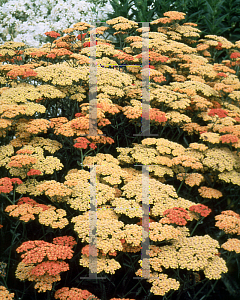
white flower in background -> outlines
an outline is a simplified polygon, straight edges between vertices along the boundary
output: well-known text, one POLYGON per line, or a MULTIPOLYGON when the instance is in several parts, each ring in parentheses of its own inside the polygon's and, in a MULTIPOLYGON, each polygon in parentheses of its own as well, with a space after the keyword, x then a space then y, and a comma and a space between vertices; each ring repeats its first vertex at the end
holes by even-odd
POLYGON ((30 47, 40 47, 47 42, 47 38, 44 33, 48 31, 59 31, 70 27, 77 22, 86 22, 90 24, 101 20, 107 17, 107 12, 113 12, 113 8, 108 1, 105 5, 91 3, 86 1, 70 0, 65 1, 61 0, 23 0, 15 1, 11 0, 0 7, 0 44, 2 44, 9 39, 18 42, 23 42, 30 47))

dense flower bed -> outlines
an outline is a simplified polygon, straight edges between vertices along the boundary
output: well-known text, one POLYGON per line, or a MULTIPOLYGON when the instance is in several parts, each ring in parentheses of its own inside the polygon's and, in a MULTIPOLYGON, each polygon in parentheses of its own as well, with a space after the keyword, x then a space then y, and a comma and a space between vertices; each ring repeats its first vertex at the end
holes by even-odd
POLYGON ((3 253, 3 263, 7 263, 7 271, 0 294, 11 299, 12 295, 6 288, 20 296, 25 296, 34 289, 56 299, 114 299, 130 297, 137 299, 147 295, 164 296, 166 300, 180 298, 183 288, 195 298, 208 296, 220 280, 224 280, 233 266, 237 268, 239 257, 240 219, 238 197, 240 190, 240 107, 240 89, 239 72, 240 40, 233 44, 221 36, 208 35, 201 39, 195 23, 184 23, 185 13, 169 11, 163 17, 151 22, 148 33, 149 65, 142 69, 145 53, 141 51, 144 40, 143 29, 138 23, 122 17, 112 19, 96 29, 96 44, 89 39, 91 25, 81 21, 63 30, 61 34, 53 30, 45 32, 50 42, 38 48, 30 48, 21 42, 6 42, 0 46, 0 126, 1 130, 0 159, 0 198, 4 206, 4 214, 1 231, 2 238, 7 240, 3 253), (92 117, 89 91, 91 46, 96 50, 97 74, 96 135, 90 135, 92 117), (89 270, 93 270, 97 275, 109 279, 98 285, 91 283, 85 289, 82 277, 89 276, 89 270), (123 49, 116 49, 109 39, 102 39, 109 27, 114 29, 123 49), (142 84, 147 77, 149 85, 149 115, 143 108, 142 98, 144 94, 142 84), (151 132, 157 136, 140 135, 144 119, 149 121, 151 132), (144 241, 148 241, 147 259, 141 257, 144 241), (18 283, 10 282, 8 276, 13 267, 18 283), (221 50, 226 59, 217 63, 213 60, 221 50), (23 287, 21 281, 34 282, 33 286, 23 287), (133 276, 138 276, 141 280, 133 286, 133 276), (97 259, 97 265, 91 266, 93 257, 97 259), (92 244, 94 229, 97 242, 92 244))

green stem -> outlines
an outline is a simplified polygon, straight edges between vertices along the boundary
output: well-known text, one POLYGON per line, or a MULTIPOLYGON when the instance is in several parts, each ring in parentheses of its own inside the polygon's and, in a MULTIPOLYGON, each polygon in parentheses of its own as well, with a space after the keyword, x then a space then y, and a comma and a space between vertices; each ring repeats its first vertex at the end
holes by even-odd
POLYGON ((197 223, 194 228, 193 231, 192 231, 190 236, 192 236, 196 229, 198 225, 202 223, 202 221, 204 218, 203 216, 201 219, 197 221, 197 223))
POLYGON ((13 205, 15 204, 10 200, 6 194, 3 194, 4 197, 13 205))

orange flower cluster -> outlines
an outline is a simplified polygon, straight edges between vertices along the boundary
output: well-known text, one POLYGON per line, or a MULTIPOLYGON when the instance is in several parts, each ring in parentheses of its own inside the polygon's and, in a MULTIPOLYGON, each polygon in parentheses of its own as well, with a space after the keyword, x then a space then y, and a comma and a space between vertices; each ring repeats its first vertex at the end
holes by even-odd
POLYGON ((225 243, 221 245, 221 249, 222 248, 228 251, 235 251, 236 253, 240 253, 240 240, 235 238, 231 238, 233 239, 228 239, 226 243, 225 241, 225 243))
POLYGON ((68 287, 63 287, 55 292, 54 297, 55 299, 66 300, 74 300, 72 299, 83 300, 88 299, 99 300, 99 299, 88 291, 86 290, 82 290, 77 288, 73 288, 69 289, 68 287))
POLYGON ((228 234, 235 234, 240 235, 240 215, 230 210, 225 210, 227 211, 222 211, 220 215, 215 216, 215 220, 217 220, 216 224, 214 225, 216 226, 223 231, 228 234))
POLYGON ((177 174, 177 179, 181 181, 185 180, 185 184, 186 184, 192 187, 196 185, 198 185, 199 186, 200 184, 204 179, 203 175, 198 173, 193 173, 189 174, 185 173, 181 173, 177 174))
POLYGON ((60 34, 54 31, 49 31, 51 32, 45 32, 45 35, 50 37, 55 38, 60 37, 60 34))
POLYGON ((53 244, 61 245, 63 246, 67 246, 71 248, 73 248, 73 246, 77 244, 77 243, 73 237, 71 236, 60 236, 62 237, 57 237, 53 239, 53 244))
POLYGON ((231 59, 235 59, 240 58, 240 53, 238 52, 233 52, 230 56, 231 59))
POLYGON ((54 58, 63 56, 67 55, 71 55, 74 54, 70 51, 64 48, 59 48, 61 49, 52 49, 50 53, 46 55, 48 56, 45 57, 49 58, 53 58, 54 60, 54 58))
POLYGON ((7 177, 3 177, 5 178, 0 178, 0 193, 6 193, 6 194, 11 192, 13 189, 13 185, 11 184, 17 184, 19 185, 23 183, 19 178, 11 178, 11 179, 7 177))
POLYGON ((206 206, 202 204, 195 204, 197 205, 193 205, 189 207, 189 210, 200 214, 201 216, 206 217, 210 214, 212 210, 210 209, 206 206))
POLYGON ((163 213, 166 217, 160 220, 160 223, 166 224, 164 223, 172 224, 183 225, 183 226, 187 224, 187 220, 189 220, 191 219, 188 213, 184 208, 178 207, 173 207, 173 208, 165 210, 163 213))
POLYGON ((17 204, 18 206, 24 204, 28 204, 32 206, 37 206, 41 208, 42 208, 43 211, 49 209, 49 206, 42 204, 37 203, 36 201, 28 197, 22 197, 18 200, 17 204))
POLYGON ((47 120, 43 119, 30 119, 26 127, 26 131, 33 134, 37 134, 42 132, 47 133, 47 131, 50 126, 51 122, 47 120))
POLYGON ((217 199, 223 196, 221 192, 215 189, 211 188, 209 188, 204 186, 200 188, 199 187, 198 191, 200 195, 204 198, 210 198, 208 199, 215 198, 217 199))
POLYGON ((88 144, 90 148, 94 150, 95 149, 97 148, 96 144, 92 143, 87 139, 83 137, 78 137, 80 138, 76 138, 75 141, 78 142, 74 144, 75 149, 76 148, 85 149, 88 147, 88 144))
POLYGON ((69 269, 69 265, 65 262, 61 261, 67 259, 71 259, 73 255, 73 251, 70 246, 65 246, 58 244, 49 243, 41 240, 36 240, 34 241, 30 241, 24 242, 21 246, 16 249, 17 253, 24 253, 21 255, 22 261, 18 265, 16 272, 16 277, 22 280, 27 279, 31 281, 36 281, 35 289, 39 289, 39 293, 41 291, 51 290, 53 282, 61 280, 60 273, 69 269))
POLYGON ((29 176, 40 175, 42 172, 40 170, 32 169, 31 170, 27 172, 28 177, 29 176))
POLYGON ((33 157, 31 157, 24 155, 16 155, 11 157, 11 162, 8 163, 8 166, 10 167, 23 168, 21 167, 31 165, 37 162, 38 161, 37 158, 33 157))
POLYGON ((223 143, 237 143, 239 139, 238 138, 238 137, 232 134, 227 134, 222 136, 218 139, 223 143))
POLYGON ((66 262, 60 261, 46 261, 48 262, 43 262, 34 267, 31 271, 31 274, 38 276, 39 276, 49 273, 47 274, 55 276, 57 275, 61 272, 67 271, 69 270, 69 266, 66 262))
POLYGON ((25 222, 27 222, 30 220, 34 220, 35 218, 34 214, 38 214, 44 209, 39 205, 34 205, 26 203, 22 203, 24 204, 16 205, 10 205, 5 208, 5 212, 10 212, 9 215, 10 216, 17 217, 21 216, 20 217, 19 219, 25 222))
POLYGON ((208 113, 209 116, 213 116, 218 115, 219 118, 223 118, 227 116, 228 112, 224 110, 219 108, 220 109, 210 109, 210 111, 208 113))
POLYGON ((14 68, 5 75, 9 76, 11 79, 15 79, 19 76, 22 79, 29 77, 36 77, 38 75, 35 71, 30 68, 23 65, 19 65, 21 66, 14 66, 14 68))
POLYGON ((150 120, 155 122, 158 123, 162 123, 167 121, 167 119, 164 112, 162 112, 158 109, 156 108, 152 108, 151 110, 150 108, 149 117, 150 115, 150 120))

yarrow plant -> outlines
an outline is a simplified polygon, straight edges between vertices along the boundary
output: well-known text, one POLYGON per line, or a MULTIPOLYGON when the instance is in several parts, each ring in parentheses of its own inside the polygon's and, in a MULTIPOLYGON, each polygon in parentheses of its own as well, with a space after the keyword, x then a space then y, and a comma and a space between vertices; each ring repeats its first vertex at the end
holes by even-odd
POLYGON ((163 17, 149 23, 149 65, 142 70, 143 59, 142 46, 144 29, 136 22, 120 17, 107 20, 106 25, 96 27, 96 45, 91 41, 92 25, 82 21, 66 27, 50 28, 42 32, 47 39, 47 43, 38 48, 30 48, 22 42, 12 41, 0 45, 0 126, 1 130, 0 141, 0 195, 4 208, 1 236, 4 240, 3 262, 7 263, 6 286, 18 296, 31 298, 34 289, 56 299, 87 299, 93 297, 100 299, 123 299, 127 296, 143 298, 147 293, 170 300, 184 296, 194 299, 206 297, 213 291, 212 279, 218 288, 232 263, 236 269, 238 265, 239 206, 238 199, 240 180, 240 171, 239 141, 231 136, 239 137, 239 124, 240 120, 239 97, 240 82, 235 70, 229 63, 212 63, 218 50, 231 60, 240 47, 239 41, 234 44, 221 37, 209 34, 200 40, 200 32, 195 24, 184 23, 186 14, 178 11, 167 11, 163 17), (91 112, 92 106, 90 102, 91 82, 89 65, 93 48, 96 53, 95 61, 97 82, 96 117, 94 121, 91 112), (143 99, 143 78, 149 82, 149 115, 144 111, 143 99), (107 37, 108 30, 112 30, 119 39, 120 51, 107 37), (85 284, 82 279, 93 273, 100 277, 96 284, 85 284), (155 137, 138 134, 141 130, 145 133, 144 118, 155 137), (12 282, 8 276, 17 262, 14 273, 18 281, 12 282), (90 134, 92 122, 97 126, 96 134, 90 134), (192 275, 197 273, 201 278, 195 281, 192 275), (133 280, 136 275, 142 280, 137 283, 133 280), (99 283, 104 275, 109 280, 99 283), (149 249, 144 249, 148 237, 149 249), (234 235, 232 240, 227 239, 229 234, 234 235), (33 288, 28 282, 34 282, 33 288))
POLYGON ((92 1, 77 1, 73 0, 69 1, 43 0, 34 1, 30 0, 21 0, 17 2, 12 0, 2 4, 0 12, 0 22, 1 26, 0 33, 0 42, 4 43, 4 42, 12 40, 16 42, 23 42, 31 47, 39 47, 48 41, 44 36, 43 32, 60 31, 71 26, 79 20, 81 20, 89 23, 103 19, 106 17, 106 13, 113 11, 109 1, 97 1, 97 4, 92 1))

